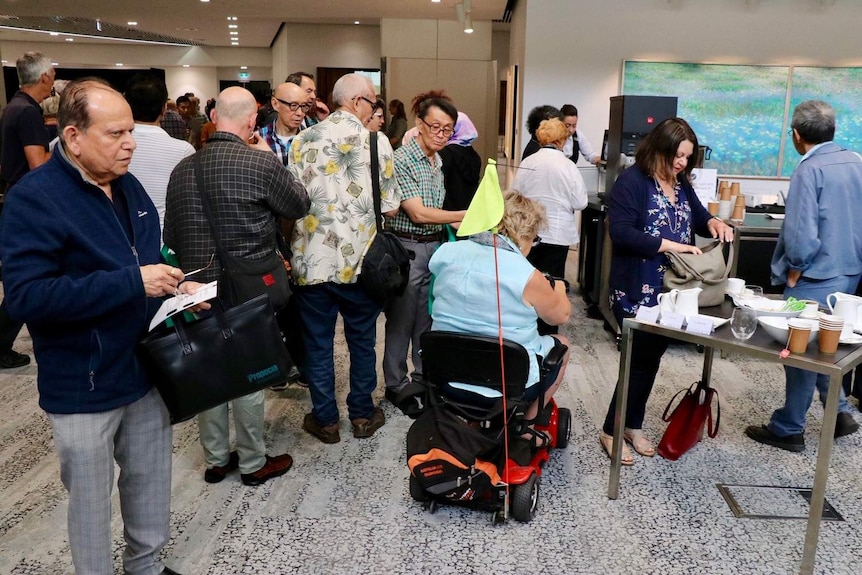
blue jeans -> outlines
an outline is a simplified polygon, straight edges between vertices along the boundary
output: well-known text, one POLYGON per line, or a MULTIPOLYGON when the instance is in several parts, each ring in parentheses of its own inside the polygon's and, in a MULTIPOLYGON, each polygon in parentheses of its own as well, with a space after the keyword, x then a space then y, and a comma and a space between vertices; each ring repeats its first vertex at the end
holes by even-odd
MULTIPOLYGON (((819 393, 821 402, 825 404, 828 392, 829 378, 825 375, 785 366, 786 377, 785 404, 773 413, 768 428, 775 434, 781 437, 803 433, 806 415, 811 404, 815 387, 819 393)), ((861 275, 852 276, 842 276, 818 281, 801 278, 794 288, 786 287, 784 293, 785 298, 792 296, 798 299, 815 299, 821 306, 826 307, 826 297, 831 293, 836 292, 855 293, 861 275)), ((840 392, 838 412, 851 412, 843 388, 840 392)))
POLYGON ((345 336, 350 356, 350 391, 347 397, 349 419, 371 418, 375 408, 371 395, 377 385, 375 342, 376 338, 376 321, 381 311, 381 306, 374 302, 361 285, 326 283, 297 287, 294 294, 298 299, 299 312, 302 320, 302 331, 306 349, 305 377, 309 385, 313 408, 312 412, 318 424, 324 426, 338 423, 339 414, 335 396, 334 337, 337 315, 342 315, 345 336))

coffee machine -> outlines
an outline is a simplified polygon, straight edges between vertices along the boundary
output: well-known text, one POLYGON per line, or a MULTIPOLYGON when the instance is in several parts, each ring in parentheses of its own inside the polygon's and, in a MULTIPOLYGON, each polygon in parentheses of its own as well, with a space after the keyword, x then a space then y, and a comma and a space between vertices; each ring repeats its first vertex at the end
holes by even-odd
POLYGON ((676 117, 678 97, 624 95, 610 98, 610 108, 607 158, 605 180, 605 192, 609 194, 614 183, 620 172, 634 163, 636 149, 641 140, 659 123, 668 118, 676 117))

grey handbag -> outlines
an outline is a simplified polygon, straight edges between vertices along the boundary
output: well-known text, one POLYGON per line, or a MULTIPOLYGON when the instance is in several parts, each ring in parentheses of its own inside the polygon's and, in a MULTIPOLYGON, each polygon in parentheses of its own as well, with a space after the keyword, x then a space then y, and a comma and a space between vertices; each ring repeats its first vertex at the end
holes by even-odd
MULTIPOLYGON (((698 298, 698 307, 709 307, 719 305, 723 302, 730 268, 725 261, 721 242, 716 241, 702 250, 702 254, 680 253, 671 251, 665 252, 668 263, 668 267, 664 275, 663 285, 666 292, 672 289, 686 289, 698 287, 703 289, 698 298)), ((728 261, 733 262, 733 243, 729 243, 728 261)))

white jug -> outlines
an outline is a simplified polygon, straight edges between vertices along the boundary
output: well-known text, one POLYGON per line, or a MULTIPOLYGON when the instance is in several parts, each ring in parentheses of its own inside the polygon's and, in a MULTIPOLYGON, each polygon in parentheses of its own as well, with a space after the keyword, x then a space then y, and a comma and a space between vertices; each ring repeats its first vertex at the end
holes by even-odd
POLYGON ((680 290, 676 298, 675 307, 675 312, 687 316, 698 314, 699 310, 698 300, 699 294, 703 291, 702 288, 692 288, 684 290, 680 290))
POLYGON ((677 300, 680 290, 676 289, 673 289, 667 292, 659 294, 657 300, 661 311, 665 311, 674 312, 676 308, 677 300))
POLYGON ((854 329, 862 328, 862 321, 860 321, 860 308, 862 308, 862 298, 854 295, 840 292, 835 292, 827 296, 826 301, 831 313, 836 316, 844 318, 845 324, 849 324, 854 329), (835 303, 831 302, 834 297, 835 303))

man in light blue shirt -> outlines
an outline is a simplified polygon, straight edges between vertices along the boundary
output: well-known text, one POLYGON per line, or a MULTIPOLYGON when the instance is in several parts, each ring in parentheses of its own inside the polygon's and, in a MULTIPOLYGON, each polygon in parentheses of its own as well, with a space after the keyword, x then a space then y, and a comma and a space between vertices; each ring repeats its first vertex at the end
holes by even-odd
MULTIPOLYGON (((835 130, 835 111, 827 102, 810 100, 801 103, 795 108, 791 124, 794 147, 803 157, 791 178, 786 205, 786 215, 771 264, 772 281, 774 285, 787 284, 783 296, 815 300, 825 308, 827 294, 835 292, 854 293, 862 275, 862 230, 856 221, 862 201, 862 159, 858 154, 842 149, 832 141, 835 130)), ((828 376, 786 366, 786 397, 784 406, 774 412, 768 426, 748 426, 746 433, 752 440, 791 451, 804 451, 803 433, 806 414, 816 387, 825 405, 829 383, 828 376)), ((839 401, 839 411, 834 434, 836 438, 854 433, 859 428, 842 389, 839 401)))

